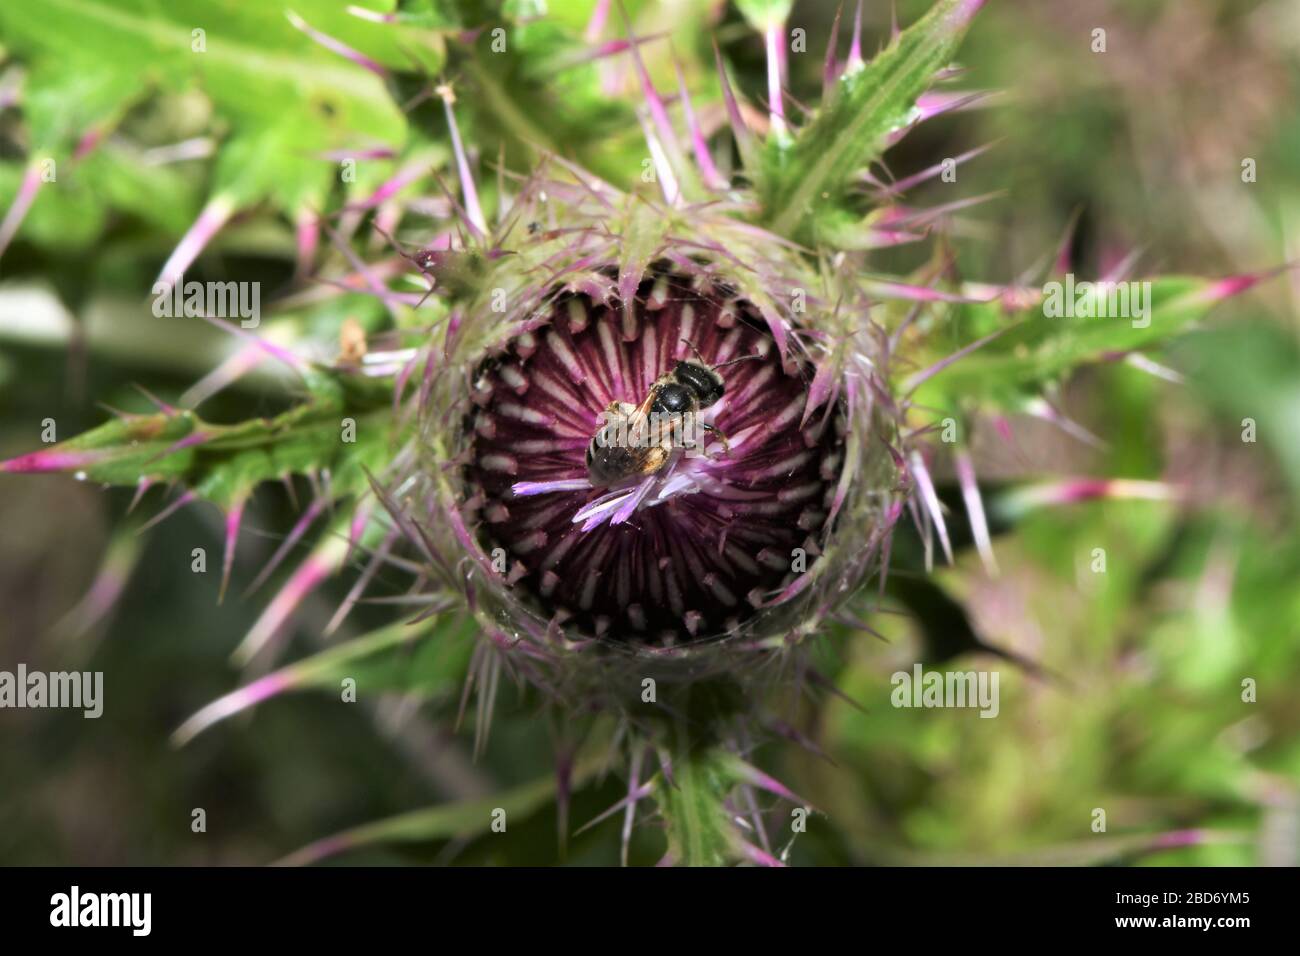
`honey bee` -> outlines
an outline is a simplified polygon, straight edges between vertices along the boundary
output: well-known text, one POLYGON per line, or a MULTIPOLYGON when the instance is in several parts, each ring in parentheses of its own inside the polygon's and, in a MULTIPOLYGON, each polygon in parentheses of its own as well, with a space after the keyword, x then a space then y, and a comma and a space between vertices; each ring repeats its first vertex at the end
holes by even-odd
POLYGON ((724 396, 724 381, 717 369, 760 356, 750 355, 715 366, 708 365, 691 344, 699 361, 678 361, 673 368, 655 381, 639 405, 617 401, 611 403, 604 413, 605 423, 592 439, 586 451, 588 478, 593 487, 607 487, 632 477, 646 477, 657 473, 668 465, 676 448, 695 449, 698 444, 694 437, 698 430, 717 436, 727 455, 730 451, 728 440, 720 429, 697 420, 698 412, 717 403, 724 396))

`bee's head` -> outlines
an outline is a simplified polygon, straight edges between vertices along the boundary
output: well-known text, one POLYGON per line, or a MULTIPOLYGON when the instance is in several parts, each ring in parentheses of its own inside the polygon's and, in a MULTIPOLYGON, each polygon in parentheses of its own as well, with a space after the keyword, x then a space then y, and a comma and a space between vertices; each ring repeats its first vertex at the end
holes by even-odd
POLYGON ((700 408, 709 407, 721 399, 724 393, 724 384, 721 375, 704 365, 695 362, 679 361, 674 370, 674 378, 677 384, 694 395, 700 408))

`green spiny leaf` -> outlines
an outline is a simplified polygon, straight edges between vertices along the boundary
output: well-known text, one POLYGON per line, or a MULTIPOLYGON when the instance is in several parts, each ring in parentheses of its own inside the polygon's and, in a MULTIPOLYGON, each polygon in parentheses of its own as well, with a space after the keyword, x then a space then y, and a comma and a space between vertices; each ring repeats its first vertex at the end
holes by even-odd
POLYGON ((954 407, 957 402, 981 400, 1012 407, 1082 365, 1168 341, 1208 313, 1217 301, 1207 280, 1185 277, 1166 277, 1150 280, 1149 312, 1145 317, 1099 316, 1049 317, 1041 303, 1022 313, 1007 313, 999 301, 959 306, 953 318, 966 342, 1002 329, 1007 331, 934 374, 918 393, 918 401, 938 407, 954 407))
POLYGON ((143 481, 179 481, 204 499, 225 506, 243 498, 260 482, 330 469, 332 490, 339 495, 360 491, 366 486, 364 469, 381 470, 394 436, 390 406, 392 389, 371 383, 344 382, 345 376, 314 369, 307 376, 310 399, 273 418, 257 418, 229 425, 208 424, 190 410, 170 410, 147 415, 125 415, 69 440, 0 464, 0 472, 76 472, 89 480, 108 485, 134 486, 143 481), (344 440, 345 419, 352 419, 348 438, 344 440))
POLYGON ((810 218, 839 198, 853 174, 880 154, 890 133, 905 126, 911 118, 917 98, 932 84, 935 73, 949 62, 981 0, 942 0, 864 68, 846 73, 830 103, 788 143, 775 137, 769 140, 756 183, 763 204, 764 219, 774 231, 791 237, 805 234, 810 218))
MULTIPOLYGON (((403 814, 347 830, 303 848, 280 861, 281 865, 306 865, 347 850, 384 843, 422 843, 454 838, 467 839, 486 833, 503 810, 505 822, 527 818, 554 800, 558 779, 552 774, 513 789, 483 798, 440 805, 403 814)), ((576 763, 571 779, 572 786, 577 789, 594 776, 601 764, 601 760, 589 757, 576 763)))
MULTIPOLYGON (((260 130, 278 129, 278 138, 292 138, 290 150, 277 141, 276 150, 247 148, 245 177, 256 179, 249 192, 270 194, 288 208, 303 189, 301 174, 315 152, 366 142, 400 145, 406 136, 405 120, 379 78, 296 30, 281 10, 271 5, 227 5, 205 0, 178 0, 164 5, 142 0, 49 0, 39 5, 9 4, 0 5, 0 29, 11 48, 31 57, 38 70, 54 69, 70 76, 91 75, 93 89, 83 96, 76 81, 45 87, 27 110, 38 150, 65 148, 69 141, 121 113, 150 81, 173 91, 197 86, 233 121, 236 143, 256 140, 260 130), (268 155, 281 157, 268 167, 268 155)), ((389 67, 436 69, 442 62, 441 42, 415 42, 410 27, 374 23, 350 15, 326 0, 297 0, 294 11, 313 27, 389 67)), ((325 177, 329 167, 315 160, 325 177)))

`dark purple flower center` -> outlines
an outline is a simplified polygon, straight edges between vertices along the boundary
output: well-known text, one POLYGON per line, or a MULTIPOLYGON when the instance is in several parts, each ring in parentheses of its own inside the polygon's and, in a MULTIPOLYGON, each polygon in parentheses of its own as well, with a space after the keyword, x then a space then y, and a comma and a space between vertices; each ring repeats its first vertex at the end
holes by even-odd
POLYGON ((514 340, 479 370, 474 389, 475 406, 466 422, 471 444, 466 493, 480 506, 478 532, 488 552, 508 561, 507 580, 530 595, 540 610, 587 634, 628 643, 665 645, 725 635, 770 604, 816 561, 842 460, 841 414, 830 405, 803 421, 811 368, 784 369, 772 338, 753 308, 741 301, 695 290, 687 279, 663 276, 643 283, 630 315, 616 299, 605 305, 580 295, 558 301, 547 324, 514 340), (587 487, 587 452, 612 403, 641 404, 656 381, 683 361, 716 366, 746 356, 758 357, 721 367, 724 395, 697 415, 728 438, 729 454, 715 437, 702 455, 676 448, 659 471, 607 487, 587 487))

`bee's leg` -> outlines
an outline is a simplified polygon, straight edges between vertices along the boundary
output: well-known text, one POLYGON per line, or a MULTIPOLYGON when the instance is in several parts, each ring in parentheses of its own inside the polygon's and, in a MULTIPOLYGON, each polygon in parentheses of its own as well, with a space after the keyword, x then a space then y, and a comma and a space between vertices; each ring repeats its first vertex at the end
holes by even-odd
POLYGON ((731 448, 728 440, 725 434, 719 429, 712 425, 700 422, 699 426, 701 429, 714 435, 723 445, 723 456, 730 457, 731 448))
POLYGON ((693 457, 697 449, 702 450, 698 441, 696 429, 702 425, 692 414, 676 418, 673 422, 671 428, 672 444, 676 447, 686 450, 688 456, 693 457))

